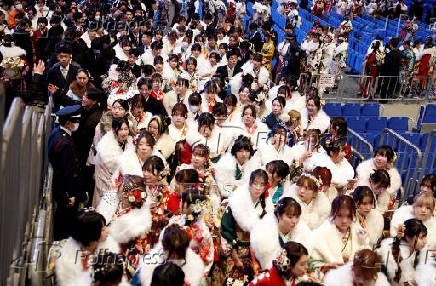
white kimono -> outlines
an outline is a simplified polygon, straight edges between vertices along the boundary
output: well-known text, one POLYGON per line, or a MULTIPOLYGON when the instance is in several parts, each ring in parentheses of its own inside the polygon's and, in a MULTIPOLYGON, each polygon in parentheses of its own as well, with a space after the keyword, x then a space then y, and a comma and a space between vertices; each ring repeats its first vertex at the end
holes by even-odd
POLYGON ((301 126, 303 130, 316 129, 318 129, 323 133, 327 131, 330 125, 330 118, 321 108, 319 111, 310 124, 309 125, 308 119, 308 115, 307 108, 304 108, 301 112, 301 126))
POLYGON ((219 160, 215 166, 215 178, 220 192, 222 197, 229 197, 235 188, 248 182, 250 176, 253 171, 260 167, 259 162, 256 157, 250 158, 243 166, 239 165, 235 157, 229 152, 228 152, 219 160), (238 164, 239 169, 242 173, 242 177, 240 181, 235 179, 236 169, 236 164, 238 164))
MULTIPOLYGON (((333 269, 326 273, 326 275, 324 278, 324 286, 354 286, 353 280, 353 276, 352 269, 353 263, 348 261, 348 263, 335 269, 333 269)), ((387 286, 391 285, 386 277, 382 272, 378 272, 376 280, 374 286, 387 286)))
MULTIPOLYGON (((256 258, 259 262, 263 270, 272 268, 272 261, 278 257, 282 248, 280 247, 279 239, 278 220, 274 213, 271 213, 264 216, 255 226, 250 233, 250 245, 254 252, 256 258)), ((303 244, 307 249, 310 255, 311 247, 311 231, 304 221, 300 220, 290 234, 290 240, 303 244)))
POLYGON ((313 230, 320 226, 329 216, 331 207, 331 203, 329 201, 327 197, 323 192, 319 192, 312 200, 309 204, 307 204, 301 200, 301 199, 298 195, 297 190, 298 186, 294 184, 288 189, 285 189, 283 194, 281 198, 287 197, 291 197, 295 199, 299 203, 301 207, 301 215, 300 220, 304 221, 311 230, 313 230))
POLYGON ((134 150, 133 140, 130 136, 127 138, 127 142, 124 151, 120 147, 117 140, 111 130, 103 136, 96 147, 97 153, 95 160, 95 188, 93 202, 93 206, 97 205, 104 191, 108 191, 113 187, 112 180, 112 176, 116 170, 118 165, 118 158, 122 156, 123 153, 128 151, 132 149, 134 150))
POLYGON ((261 166, 263 167, 268 163, 275 160, 282 160, 289 165, 291 165, 294 160, 295 162, 295 157, 296 155, 292 152, 291 148, 287 145, 282 146, 277 152, 276 148, 272 145, 271 144, 269 139, 268 141, 264 141, 259 144, 258 147, 258 151, 256 152, 256 156, 258 156, 260 161, 261 166))
POLYGON ((249 137, 252 144, 255 149, 261 144, 267 142, 269 130, 268 126, 264 123, 263 123, 258 119, 257 118, 255 122, 256 128, 250 131, 248 130, 243 122, 240 122, 240 127, 243 131, 242 132, 243 135, 249 137))
MULTIPOLYGON (((326 263, 332 263, 336 262, 340 263, 344 263, 342 252, 343 247, 341 235, 337 229, 335 223, 331 219, 327 219, 324 223, 312 232, 313 241, 312 246, 312 258, 316 260, 320 260, 326 263)), ((351 259, 355 252, 363 248, 367 248, 370 246, 365 244, 365 242, 360 242, 359 235, 359 230, 360 226, 356 223, 352 223, 351 228, 351 242, 349 239, 348 243, 351 243, 351 259)))
POLYGON ((198 144, 204 144, 209 147, 210 154, 210 158, 215 158, 225 153, 229 147, 232 139, 225 136, 224 137, 221 129, 217 126, 213 127, 212 133, 209 139, 208 139, 201 135, 198 131, 197 125, 190 127, 187 133, 186 141, 191 148, 198 144))

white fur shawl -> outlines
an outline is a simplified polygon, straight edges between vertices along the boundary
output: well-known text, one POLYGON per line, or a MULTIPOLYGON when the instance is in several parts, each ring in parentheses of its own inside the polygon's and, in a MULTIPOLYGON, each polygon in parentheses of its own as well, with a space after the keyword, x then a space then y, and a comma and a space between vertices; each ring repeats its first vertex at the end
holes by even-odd
POLYGON ((195 126, 191 126, 188 131, 186 138, 186 142, 192 147, 199 144, 204 144, 209 147, 210 153, 210 158, 214 158, 220 155, 227 150, 228 146, 229 148, 231 138, 225 138, 222 133, 220 128, 217 126, 214 127, 212 131, 211 138, 207 139, 199 133, 197 129, 197 125, 195 126))
POLYGON ((366 218, 366 226, 368 233, 369 238, 370 246, 372 246, 376 244, 378 240, 382 235, 384 227, 384 219, 380 212, 376 209, 372 209, 366 218))
MULTIPOLYGON (((110 131, 103 136, 98 144, 96 148, 98 153, 98 157, 103 165, 110 170, 115 171, 117 165, 118 159, 123 153, 123 151, 119 145, 112 131, 110 131)), ((124 153, 125 152, 130 149, 134 149, 133 140, 132 142, 132 137, 128 136, 124 153)))
MULTIPOLYGON (((262 218, 256 225, 250 233, 250 245, 252 248, 258 261, 263 269, 270 269, 272 266, 272 261, 280 255, 281 247, 279 241, 278 221, 274 213, 269 213, 262 218)), ((291 234, 291 240, 303 244, 307 249, 310 256, 311 246, 311 232, 309 228, 301 219, 291 234)))
POLYGON ((133 209, 117 218, 110 224, 109 229, 109 234, 119 243, 126 243, 135 238, 141 236, 145 234, 151 229, 152 219, 151 213, 149 207, 149 205, 146 201, 140 209, 133 209))
MULTIPOLYGON (((334 222, 329 219, 327 219, 323 224, 312 232, 313 241, 312 258, 318 260, 320 260, 326 263, 331 263, 335 262, 344 263, 343 258, 341 253, 342 247, 341 238, 334 222)), ((368 248, 368 245, 362 245, 360 242, 358 228, 359 230, 359 225, 353 222, 351 226, 352 250, 353 254, 361 248, 368 248)))
POLYGON ((310 124, 308 124, 308 113, 307 108, 304 108, 301 112, 301 126, 303 130, 316 129, 318 129, 323 133, 328 130, 328 129, 330 125, 330 119, 328 115, 321 109, 317 114, 310 124))
POLYGON ((96 208, 97 212, 104 216, 107 224, 108 224, 112 221, 113 217, 117 210, 119 203, 119 199, 118 194, 116 190, 111 190, 103 193, 103 195, 100 200, 96 208))
MULTIPOLYGON (((344 265, 334 270, 330 270, 326 275, 324 279, 324 286, 353 286, 352 261, 344 265)), ((382 272, 378 272, 376 281, 375 286, 388 286, 390 285, 386 277, 382 272)))
POLYGON ((296 184, 293 184, 286 193, 284 193, 282 197, 291 197, 295 199, 301 206, 302 212, 300 219, 304 221, 309 226, 311 230, 313 230, 318 227, 329 217, 331 206, 331 204, 327 197, 323 192, 319 192, 313 200, 308 204, 304 203, 300 198, 297 193, 297 188, 296 184))
POLYGON ((228 152, 219 160, 215 166, 215 178, 222 197, 228 197, 232 193, 234 186, 239 186, 243 184, 248 182, 251 172, 260 167, 259 163, 255 155, 242 166, 243 170, 241 170, 243 174, 241 180, 235 180, 236 164, 237 162, 235 157, 230 153, 228 152))
MULTIPOLYGON (((236 189, 233 193, 229 198, 229 205, 232 211, 233 217, 239 226, 242 230, 248 232, 252 230, 255 225, 259 222, 262 208, 259 202, 257 206, 252 202, 249 190, 249 184, 244 184, 236 189)), ((274 209, 271 198, 270 196, 266 198, 266 205, 265 209, 267 213, 272 213, 274 209)))
MULTIPOLYGON (((185 274, 185 282, 192 286, 197 286, 201 284, 203 277, 204 270, 205 266, 201 258, 194 252, 189 248, 188 248, 186 252, 186 257, 185 264, 181 265, 182 270, 185 274)), ((163 263, 165 254, 159 243, 156 249, 151 250, 148 256, 153 259, 157 258, 158 260, 156 264, 156 262, 149 261, 144 259, 141 260, 140 273, 140 280, 142 286, 147 286, 151 285, 152 275, 154 270, 158 265, 157 263, 163 263)))

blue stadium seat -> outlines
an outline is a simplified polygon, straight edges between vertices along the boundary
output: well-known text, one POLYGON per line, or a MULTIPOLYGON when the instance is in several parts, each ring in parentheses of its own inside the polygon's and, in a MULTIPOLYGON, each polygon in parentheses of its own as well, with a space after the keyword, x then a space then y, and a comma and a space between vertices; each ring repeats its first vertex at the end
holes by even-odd
POLYGON ((341 105, 341 103, 326 103, 323 107, 324 112, 329 116, 332 117, 337 117, 342 116, 341 105))
POLYGON ((421 135, 417 133, 406 133, 401 135, 408 140, 413 144, 417 146, 418 147, 420 147, 421 141, 421 135))
POLYGON ((385 117, 379 117, 377 118, 370 118, 370 121, 369 119, 366 126, 366 130, 367 132, 376 133, 381 132, 383 129, 387 127, 387 118, 385 117))
POLYGON ((436 104, 428 104, 425 109, 424 115, 423 116, 422 123, 436 123, 436 104))
POLYGON ((347 103, 342 106, 342 116, 360 116, 360 108, 361 108, 359 103, 347 103))
POLYGON ((347 117, 347 126, 352 129, 358 133, 364 133, 366 124, 365 125, 365 120, 363 120, 359 117, 347 117))
POLYGON ((378 117, 380 114, 380 105, 377 103, 366 103, 362 106, 361 111, 361 116, 374 116, 378 117))
POLYGON ((408 122, 409 118, 407 117, 390 117, 388 121, 388 128, 392 129, 395 131, 402 133, 407 131, 408 129, 408 122))

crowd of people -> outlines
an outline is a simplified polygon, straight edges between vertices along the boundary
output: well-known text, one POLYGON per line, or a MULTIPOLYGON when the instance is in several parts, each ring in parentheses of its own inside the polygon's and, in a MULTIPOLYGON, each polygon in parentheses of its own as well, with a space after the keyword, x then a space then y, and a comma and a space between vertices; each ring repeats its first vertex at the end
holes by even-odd
MULTIPOLYGON (((49 96, 53 99, 57 120, 49 139, 48 155, 53 171, 52 189, 55 206, 53 229, 55 242, 49 254, 48 272, 59 285, 266 285, 435 285, 434 253, 428 250, 436 245, 435 197, 436 175, 424 176, 418 194, 400 207, 396 199, 402 184, 400 175, 394 165, 397 156, 391 146, 379 146, 372 158, 355 165, 351 148, 347 143, 347 121, 342 117, 331 118, 323 111, 322 90, 315 87, 301 89, 301 74, 340 74, 344 67, 352 16, 347 16, 339 28, 323 27, 317 22, 301 45, 296 41, 295 29, 301 24, 296 0, 280 1, 277 11, 287 18, 284 42, 278 43, 270 12, 272 1, 257 2, 252 6, 255 13, 248 26, 244 27, 246 1, 158 1, 124 0, 107 3, 100 1, 29 1, 15 0, 13 4, 3 0, 0 16, 4 15, 1 53, 2 78, 7 90, 8 100, 18 95, 37 112, 43 112, 49 96)), ((383 45, 374 43, 366 65, 383 45)), ((397 39, 391 39, 392 49, 385 58, 395 51, 397 39)), ((409 50, 403 40, 404 53, 409 50)))

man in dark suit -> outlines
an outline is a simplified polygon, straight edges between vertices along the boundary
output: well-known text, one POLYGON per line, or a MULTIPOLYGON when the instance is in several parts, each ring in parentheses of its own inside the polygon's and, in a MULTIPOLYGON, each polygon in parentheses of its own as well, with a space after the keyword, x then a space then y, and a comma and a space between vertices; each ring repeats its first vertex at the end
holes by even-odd
POLYGON ((56 110, 59 110, 59 106, 66 106, 75 104, 66 94, 72 81, 76 79, 77 74, 79 67, 70 64, 71 60, 72 52, 71 46, 64 44, 59 46, 56 52, 57 54, 58 63, 53 65, 48 72, 47 79, 49 85, 48 87, 49 91, 53 96, 56 110))
POLYGON ((250 24, 249 27, 251 34, 250 39, 249 37, 249 42, 253 44, 255 48, 255 52, 260 53, 263 45, 262 36, 261 36, 259 31, 258 30, 258 25, 254 22, 250 24))
POLYGON ((250 49, 250 43, 247 41, 243 41, 240 45, 240 55, 241 61, 240 59, 239 63, 241 66, 245 64, 249 59, 250 61, 250 56, 253 54, 251 50, 250 49))
MULTIPOLYGON (((387 98, 395 98, 395 95, 398 84, 397 83, 400 72, 401 61, 402 57, 402 52, 398 48, 399 40, 397 37, 393 37, 390 41, 390 50, 386 54, 384 62, 380 70, 380 75, 386 77, 381 79, 381 86, 380 97, 384 99, 387 98)), ((386 99, 381 101, 381 103, 387 103, 386 99)))
POLYGON ((80 105, 66 106, 55 114, 59 117, 60 126, 56 127, 50 135, 48 143, 48 150, 49 160, 53 168, 53 182, 52 186, 53 198, 56 203, 56 208, 54 216, 54 240, 59 240, 64 239, 70 236, 71 225, 74 221, 78 206, 78 190, 80 190, 80 177, 78 159, 74 143, 72 139, 72 132, 78 129, 80 116, 80 105))
POLYGON ((152 79, 150 78, 142 78, 137 82, 137 87, 140 93, 144 98, 146 103, 145 110, 147 112, 151 112, 153 116, 154 115, 162 115, 166 117, 168 115, 163 105, 162 101, 159 100, 150 95, 152 88, 152 79))
POLYGON ((234 49, 233 49, 227 52, 227 61, 228 61, 227 65, 221 66, 218 67, 215 73, 215 76, 220 78, 222 82, 228 80, 237 74, 242 71, 241 66, 238 62, 238 59, 240 55, 238 50, 234 49))

